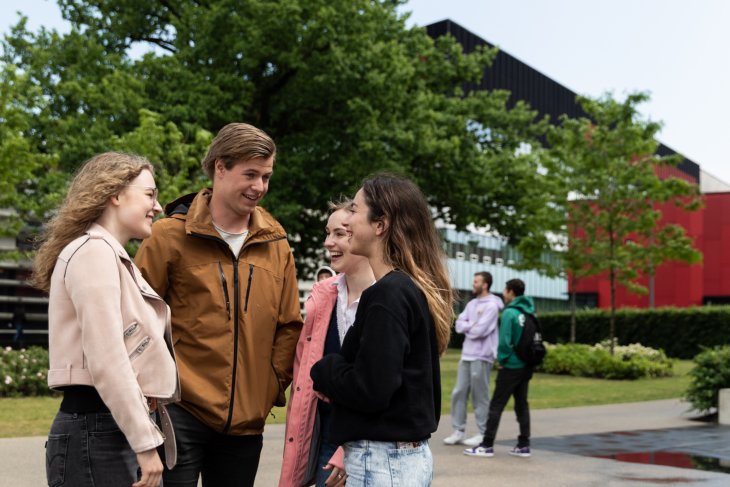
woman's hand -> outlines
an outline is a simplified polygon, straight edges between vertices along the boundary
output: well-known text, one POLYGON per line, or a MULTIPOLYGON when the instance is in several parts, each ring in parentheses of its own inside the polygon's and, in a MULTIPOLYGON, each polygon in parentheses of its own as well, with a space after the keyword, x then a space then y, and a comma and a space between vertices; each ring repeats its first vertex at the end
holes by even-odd
POLYGON ((322 468, 325 470, 332 470, 332 472, 325 482, 325 486, 330 487, 341 487, 345 486, 347 475, 344 469, 341 469, 329 463, 322 468))
POLYGON ((156 449, 152 449, 136 454, 137 459, 141 472, 141 479, 132 485, 132 487, 159 487, 162 478, 163 466, 156 449))
POLYGON ((331 403, 331 399, 325 395, 317 391, 313 391, 316 397, 326 403, 329 404, 331 403))

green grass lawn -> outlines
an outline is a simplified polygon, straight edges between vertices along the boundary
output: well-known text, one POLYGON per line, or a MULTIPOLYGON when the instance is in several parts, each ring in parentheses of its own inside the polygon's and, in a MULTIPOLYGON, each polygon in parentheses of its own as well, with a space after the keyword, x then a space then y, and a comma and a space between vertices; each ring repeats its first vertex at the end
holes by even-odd
MULTIPOLYGON (((535 374, 530 384, 529 400, 531 408, 540 409, 644 401, 682 397, 689 383, 688 371, 694 366, 690 360, 676 362, 674 377, 655 379, 644 379, 633 381, 615 381, 544 374, 535 374)), ((9 437, 46 435, 60 403, 60 397, 0 398, 0 437, 9 437)), ((460 354, 459 350, 449 350, 442 360, 442 414, 450 414, 450 397, 456 378, 456 372, 460 354)), ((286 407, 274 408, 267 423, 284 423, 286 415, 286 407)), ((496 371, 492 371, 491 377, 493 389, 496 371)))

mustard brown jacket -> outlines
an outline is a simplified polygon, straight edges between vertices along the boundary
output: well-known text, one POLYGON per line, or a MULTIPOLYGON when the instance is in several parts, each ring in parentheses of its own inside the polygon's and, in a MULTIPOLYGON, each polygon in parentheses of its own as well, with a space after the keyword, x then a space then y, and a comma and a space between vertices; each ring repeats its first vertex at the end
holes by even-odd
POLYGON ((294 260, 284 229, 269 213, 258 206, 250 217, 248 236, 237 258, 214 228, 208 205, 213 190, 204 189, 198 193, 184 196, 166 206, 167 217, 154 223, 151 236, 143 242, 136 255, 136 262, 148 282, 168 303, 172 311, 172 336, 181 380, 182 406, 206 425, 221 433, 235 435, 261 434, 271 407, 285 405, 284 391, 291 381, 295 349, 302 325, 294 260))

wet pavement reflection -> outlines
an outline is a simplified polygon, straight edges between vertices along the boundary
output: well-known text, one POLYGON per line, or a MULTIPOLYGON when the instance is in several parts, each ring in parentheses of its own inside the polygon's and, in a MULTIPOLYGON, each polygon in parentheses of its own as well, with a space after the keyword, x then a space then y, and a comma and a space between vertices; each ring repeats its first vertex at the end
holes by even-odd
POLYGON ((605 433, 536 438, 531 439, 532 448, 586 456, 611 459, 626 462, 669 466, 726 473, 730 473, 730 427, 714 425, 697 426, 656 430, 620 431, 605 433))

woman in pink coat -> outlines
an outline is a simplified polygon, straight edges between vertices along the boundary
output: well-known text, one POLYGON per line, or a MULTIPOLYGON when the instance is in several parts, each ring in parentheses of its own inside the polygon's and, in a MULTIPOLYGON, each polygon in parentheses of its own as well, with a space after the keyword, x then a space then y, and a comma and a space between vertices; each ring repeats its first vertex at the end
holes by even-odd
POLYGON ((316 283, 305 305, 306 317, 297 347, 291 395, 288 408, 283 461, 279 487, 301 487, 315 484, 319 487, 344 486, 346 478, 342 449, 329 442, 329 425, 330 405, 319 399, 313 390, 310 375, 310 367, 326 354, 338 353, 344 336, 354 321, 361 292, 376 281, 367 259, 350 253, 349 235, 343 223, 347 213, 349 201, 330 205, 332 211, 325 229, 326 235, 325 246, 330 256, 332 268, 340 274, 316 283))

